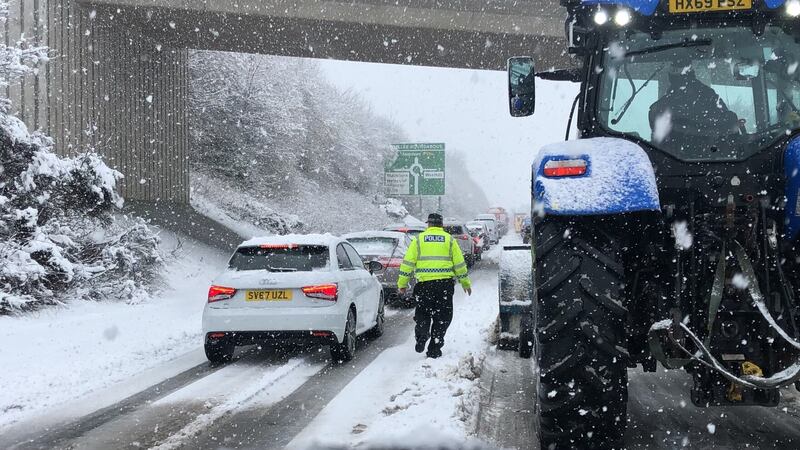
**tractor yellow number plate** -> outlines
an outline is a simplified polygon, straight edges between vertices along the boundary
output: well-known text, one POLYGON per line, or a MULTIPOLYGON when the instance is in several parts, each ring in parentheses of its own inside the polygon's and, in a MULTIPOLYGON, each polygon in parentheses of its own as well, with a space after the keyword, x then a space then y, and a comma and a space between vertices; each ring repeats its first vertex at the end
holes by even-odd
POLYGON ((669 13, 689 13, 714 11, 743 10, 752 9, 752 0, 669 0, 669 13))
POLYGON ((292 290, 249 290, 245 292, 245 301, 249 302, 266 301, 290 301, 292 298, 292 290))

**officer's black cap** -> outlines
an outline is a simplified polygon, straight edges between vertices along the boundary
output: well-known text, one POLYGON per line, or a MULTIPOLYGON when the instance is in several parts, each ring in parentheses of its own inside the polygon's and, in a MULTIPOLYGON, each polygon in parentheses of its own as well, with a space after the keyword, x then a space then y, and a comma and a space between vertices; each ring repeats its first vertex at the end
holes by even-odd
POLYGON ((427 223, 430 225, 437 226, 441 226, 443 223, 443 217, 441 214, 435 213, 430 213, 427 219, 427 223))

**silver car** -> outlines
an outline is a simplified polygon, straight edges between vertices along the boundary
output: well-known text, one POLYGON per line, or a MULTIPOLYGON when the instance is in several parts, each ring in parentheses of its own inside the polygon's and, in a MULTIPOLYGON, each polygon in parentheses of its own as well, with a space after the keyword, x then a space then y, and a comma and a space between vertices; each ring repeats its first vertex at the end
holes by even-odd
POLYGON ((472 266, 476 260, 475 243, 466 225, 460 222, 455 222, 445 221, 443 228, 447 232, 456 240, 462 252, 465 261, 468 267, 472 266))
POLYGON ((399 274, 399 269, 412 238, 409 233, 390 231, 365 231, 350 233, 343 236, 357 251, 362 258, 364 263, 371 261, 378 261, 384 266, 384 270, 375 274, 384 289, 384 297, 388 303, 408 303, 408 297, 413 289, 414 281, 413 276, 409 286, 409 294, 401 298, 398 292, 397 285, 399 274))

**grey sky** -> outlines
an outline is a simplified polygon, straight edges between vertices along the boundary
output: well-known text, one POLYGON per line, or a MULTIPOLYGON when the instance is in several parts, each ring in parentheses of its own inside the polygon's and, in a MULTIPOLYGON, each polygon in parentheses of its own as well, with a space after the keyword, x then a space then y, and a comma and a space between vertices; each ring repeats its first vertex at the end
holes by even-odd
POLYGON ((377 112, 394 119, 401 124, 412 140, 418 142, 445 142, 449 151, 457 151, 463 155, 474 178, 482 184, 490 202, 514 209, 527 206, 529 202, 530 165, 538 149, 544 144, 563 139, 570 104, 577 93, 577 85, 568 83, 538 82, 536 115, 528 118, 513 118, 508 115, 505 73, 501 72, 344 62, 325 60, 320 64, 334 85, 361 93, 377 112))

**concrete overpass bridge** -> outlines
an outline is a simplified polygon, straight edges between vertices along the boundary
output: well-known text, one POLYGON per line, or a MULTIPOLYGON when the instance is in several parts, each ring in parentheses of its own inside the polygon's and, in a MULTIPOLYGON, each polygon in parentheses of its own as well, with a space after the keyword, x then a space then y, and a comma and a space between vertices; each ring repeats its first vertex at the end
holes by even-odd
POLYGON ((121 189, 126 198, 149 201, 187 202, 189 197, 188 73, 189 48, 343 60, 495 70, 503 70, 507 56, 534 53, 542 66, 565 65, 564 12, 556 0, 162 0, 10 0, 11 17, 4 26, 6 44, 25 37, 35 44, 50 46, 54 58, 37 73, 8 88, 8 94, 22 119, 32 128, 41 128, 54 137, 58 150, 67 154, 94 148, 127 177, 121 189))

